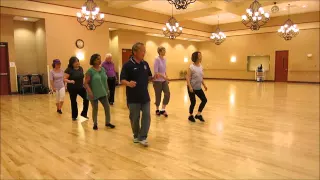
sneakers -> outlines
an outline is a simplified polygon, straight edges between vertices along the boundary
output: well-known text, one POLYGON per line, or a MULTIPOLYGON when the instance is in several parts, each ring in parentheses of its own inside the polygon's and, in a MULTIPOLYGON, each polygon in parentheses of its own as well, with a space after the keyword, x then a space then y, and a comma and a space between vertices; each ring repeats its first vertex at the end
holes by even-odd
POLYGON ((57 113, 62 114, 62 111, 61 110, 57 110, 57 113))
POLYGON ((159 116, 161 115, 159 110, 156 110, 156 115, 159 116))
POLYGON ((193 115, 190 115, 188 119, 190 122, 195 122, 195 119, 193 115))
POLYGON ((148 147, 148 141, 146 139, 144 140, 139 141, 139 143, 145 147, 148 147))
POLYGON ((112 129, 116 127, 110 123, 108 124, 107 124, 104 126, 111 128, 112 129))
POLYGON ((200 120, 201 122, 205 122, 205 121, 202 116, 203 115, 196 115, 195 118, 196 119, 200 120))
POLYGON ((94 125, 93 128, 93 130, 98 130, 98 126, 96 125, 94 125))
POLYGON ((138 138, 134 138, 133 141, 135 143, 139 143, 139 139, 138 138))
POLYGON ((166 111, 165 110, 161 110, 160 113, 160 114, 166 116, 164 117, 168 117, 168 115, 166 111))
POLYGON ((76 118, 72 118, 73 121, 76 121, 78 119, 76 118))

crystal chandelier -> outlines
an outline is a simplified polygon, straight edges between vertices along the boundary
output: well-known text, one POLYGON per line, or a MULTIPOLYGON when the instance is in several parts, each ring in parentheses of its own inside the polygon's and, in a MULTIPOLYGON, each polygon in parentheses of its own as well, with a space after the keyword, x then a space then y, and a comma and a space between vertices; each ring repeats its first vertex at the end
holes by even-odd
POLYGON ((87 0, 83 6, 81 12, 77 12, 77 20, 81 25, 86 26, 87 29, 90 30, 95 30, 96 28, 104 23, 104 14, 100 13, 99 14, 100 9, 97 5, 93 0, 87 0))
POLYGON ((172 16, 171 16, 166 24, 166 27, 163 27, 163 34, 168 37, 170 38, 168 39, 174 39, 182 34, 182 27, 180 27, 178 22, 177 21, 173 16, 173 6, 172 8, 172 16))
POLYGON ((188 5, 195 2, 197 0, 168 0, 169 3, 174 5, 176 9, 186 9, 188 5))
POLYGON ((284 23, 283 27, 282 25, 278 31, 279 36, 285 39, 286 41, 291 40, 291 39, 299 34, 299 30, 296 24, 294 24, 292 20, 290 18, 290 3, 288 6, 288 20, 284 23))
POLYGON ((242 16, 242 22, 245 26, 250 28, 252 30, 259 30, 261 26, 265 25, 269 20, 270 19, 270 15, 267 13, 265 13, 261 5, 258 1, 259 0, 254 0, 254 1, 247 10, 246 9, 247 14, 242 16))
POLYGON ((221 43, 225 41, 226 37, 226 35, 220 30, 219 25, 219 15, 218 18, 218 26, 215 33, 212 33, 212 35, 210 37, 216 45, 220 45, 221 43))

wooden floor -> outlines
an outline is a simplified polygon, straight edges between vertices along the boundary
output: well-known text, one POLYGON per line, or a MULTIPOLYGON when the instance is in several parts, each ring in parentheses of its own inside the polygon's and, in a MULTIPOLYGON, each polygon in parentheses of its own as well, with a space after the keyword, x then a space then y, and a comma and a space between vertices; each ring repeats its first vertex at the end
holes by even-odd
MULTIPOLYGON (((49 95, 1 96, 1 179, 293 179, 319 179, 319 85, 305 84, 266 83, 232 81, 207 81, 208 89, 207 95, 208 103, 203 114, 207 123, 196 122, 192 124, 187 121, 189 100, 187 94, 185 82, 170 82, 171 94, 171 101, 168 107, 169 118, 156 117, 152 105, 152 122, 149 137, 150 147, 146 148, 132 142, 132 135, 125 100, 125 91, 123 87, 117 88, 116 93, 116 103, 112 110, 112 122, 117 126, 115 130, 104 129, 104 117, 101 104, 99 111, 99 131, 92 131, 92 120, 87 121, 81 118, 76 123, 71 120, 69 95, 66 96, 66 103, 63 109, 63 115, 57 115, 55 108, 55 95, 49 95)), ((153 104, 154 100, 154 92, 150 85, 150 93, 153 104)), ((91 117, 91 106, 89 112, 91 117)))

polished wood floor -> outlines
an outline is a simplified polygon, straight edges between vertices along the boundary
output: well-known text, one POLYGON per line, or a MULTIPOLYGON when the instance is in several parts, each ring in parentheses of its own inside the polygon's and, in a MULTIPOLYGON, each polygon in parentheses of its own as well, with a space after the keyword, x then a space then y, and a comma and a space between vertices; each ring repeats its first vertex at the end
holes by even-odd
MULTIPOLYGON (((1 96, 1 179, 319 179, 319 85, 305 84, 264 83, 233 81, 207 81, 208 89, 207 93, 208 103, 203 113, 206 123, 197 122, 193 124, 187 121, 189 100, 187 94, 185 82, 170 82, 171 94, 171 101, 168 107, 169 118, 156 117, 152 105, 152 122, 149 137, 150 146, 146 148, 132 142, 132 135, 125 100, 125 91, 123 87, 116 88, 116 105, 111 109, 112 115, 112 121, 117 127, 113 130, 104 128, 104 117, 101 104, 99 111, 99 131, 92 131, 92 120, 81 119, 73 123, 71 119, 69 98, 67 94, 62 116, 56 113, 54 95, 1 96)), ((154 93, 150 85, 150 95, 154 103, 154 93)), ((77 99, 81 108, 81 99, 77 99)), ((91 114, 91 106, 89 112, 91 114)))

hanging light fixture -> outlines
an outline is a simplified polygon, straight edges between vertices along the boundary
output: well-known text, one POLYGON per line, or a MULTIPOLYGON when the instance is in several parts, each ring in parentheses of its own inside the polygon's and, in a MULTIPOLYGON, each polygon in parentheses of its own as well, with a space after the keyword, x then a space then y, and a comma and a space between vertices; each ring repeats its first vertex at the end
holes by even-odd
POLYGON ((182 34, 182 28, 177 21, 173 16, 173 5, 172 8, 172 15, 169 19, 168 22, 167 22, 165 27, 163 27, 163 34, 167 37, 169 37, 169 39, 174 39, 182 34))
POLYGON ((83 6, 81 12, 77 12, 77 20, 81 25, 86 26, 87 29, 90 30, 95 30, 96 28, 104 23, 104 14, 100 13, 100 9, 97 5, 93 0, 87 0, 83 6))
POLYGON ((288 20, 284 23, 283 27, 282 25, 278 31, 279 36, 285 39, 286 41, 291 40, 291 39, 299 34, 299 30, 296 24, 294 24, 292 20, 290 18, 290 3, 288 6, 288 20))
POLYGON ((188 5, 195 2, 197 0, 168 0, 169 3, 175 6, 176 9, 186 9, 188 5))
POLYGON ((261 26, 265 25, 269 20, 270 19, 270 15, 269 14, 264 12, 264 10, 258 0, 254 0, 254 1, 246 11, 247 14, 242 16, 242 23, 246 26, 250 28, 252 30, 259 30, 261 26))
POLYGON ((221 43, 225 41, 226 37, 226 35, 220 30, 219 23, 219 15, 218 18, 218 26, 215 33, 212 33, 212 35, 210 37, 216 45, 220 45, 221 43))

